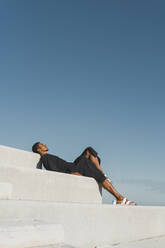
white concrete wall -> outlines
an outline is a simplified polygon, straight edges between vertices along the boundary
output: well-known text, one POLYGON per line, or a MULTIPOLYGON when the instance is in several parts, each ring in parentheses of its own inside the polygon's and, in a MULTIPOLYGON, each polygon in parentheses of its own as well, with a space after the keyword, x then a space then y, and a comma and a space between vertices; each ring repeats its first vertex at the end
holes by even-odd
POLYGON ((100 204, 102 201, 102 197, 100 192, 98 183, 92 178, 61 173, 48 171, 44 170, 36 169, 35 170, 16 167, 4 166, 0 166, 0 183, 6 183, 6 187, 0 187, 0 199, 9 199, 32 200, 48 201, 65 202, 90 203, 96 203, 100 204))
POLYGON ((30 248, 35 247, 44 247, 51 244, 55 244, 60 243, 64 241, 64 233, 63 228, 61 225, 55 224, 50 224, 42 223, 34 221, 27 221, 29 222, 23 221, 14 221, 10 222, 6 222, 0 223, 0 247, 3 248, 22 248, 26 247, 30 248))
MULTIPOLYGON (((39 155, 28 152, 22 151, 16 149, 0 146, 0 195, 1 199, 13 199, 11 200, 0 200, 0 223, 7 221, 22 220, 20 221, 35 220, 42 221, 54 225, 60 225, 64 234, 64 243, 72 245, 76 247, 91 248, 100 245, 110 245, 121 242, 124 242, 165 235, 165 207, 119 206, 101 205, 101 196, 98 185, 94 179, 90 178, 60 173, 55 172, 43 171, 34 168, 39 160, 39 155)), ((0 233, 4 231, 3 226, 1 226, 0 233)), ((54 236, 57 235, 55 231, 54 236)))
POLYGON ((103 205, 93 204, 81 204, 49 203, 20 201, 2 201, 0 203, 0 218, 1 222, 8 219, 16 218, 21 220, 26 219, 32 219, 52 222, 55 224, 61 224, 64 229, 64 243, 72 245, 76 247, 93 248, 99 245, 108 245, 147 238, 155 237, 161 235, 165 235, 165 207, 122 206, 103 205))
POLYGON ((0 165, 5 166, 11 166, 15 167, 28 168, 35 169, 38 162, 39 162, 40 156, 39 154, 36 154, 32 152, 29 152, 13 148, 5 146, 1 146, 0 144, 0 165))
POLYGON ((10 199, 33 200, 51 201, 62 202, 68 202, 91 203, 102 203, 101 189, 99 189, 98 183, 92 178, 90 178, 55 172, 52 172, 44 170, 36 169, 36 166, 40 158, 40 156, 31 152, 28 152, 4 146, 0 146, 0 183, 6 183, 7 186, 0 187, 0 199, 10 199))
POLYGON ((5 183, 7 182, 1 183, 0 181, 0 197, 1 201, 3 198, 4 200, 11 199, 13 188, 12 184, 10 183, 5 183))

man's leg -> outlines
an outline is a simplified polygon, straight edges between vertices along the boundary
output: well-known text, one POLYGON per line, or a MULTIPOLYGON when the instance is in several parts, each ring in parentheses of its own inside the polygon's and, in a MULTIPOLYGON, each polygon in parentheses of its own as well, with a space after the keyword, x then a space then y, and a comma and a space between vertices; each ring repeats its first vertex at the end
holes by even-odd
POLYGON ((112 183, 109 183, 111 182, 107 179, 106 179, 101 183, 104 188, 116 198, 118 203, 124 199, 124 197, 113 187, 112 183))
MULTIPOLYGON (((106 179, 100 184, 110 193, 117 199, 117 203, 121 203, 124 198, 112 185, 108 179, 106 179)), ((70 174, 76 175, 83 176, 83 175, 77 172, 73 173, 70 174)))
POLYGON ((125 198, 125 200, 124 198, 112 185, 112 183, 107 179, 106 179, 101 183, 103 187, 115 197, 117 201, 117 204, 121 204, 122 202, 122 204, 135 205, 137 204, 133 201, 127 201, 129 200, 125 198), (124 203, 123 202, 123 201, 124 199, 124 203))
POLYGON ((89 156, 90 161, 96 166, 97 170, 98 168, 104 175, 104 173, 101 167, 97 157, 94 157, 91 153, 89 156))
POLYGON ((104 172, 101 167, 100 162, 98 157, 94 157, 93 155, 89 153, 89 157, 90 161, 94 164, 92 165, 95 165, 97 169, 101 171, 109 181, 110 182, 112 183, 112 181, 108 178, 104 172))
MULTIPOLYGON (((99 170, 92 162, 92 161, 88 159, 84 156, 78 164, 78 170, 79 168, 78 174, 81 175, 89 177, 93 177, 98 183, 101 183, 104 188, 111 194, 116 198, 118 204, 119 204, 123 201, 124 197, 115 189, 109 179, 107 179, 103 171, 99 170)), ((129 204, 131 205, 135 204, 133 203, 135 202, 129 202, 134 204, 129 204)), ((127 202, 128 202, 127 198, 126 201, 127 202)))
MULTIPOLYGON (((114 196, 115 196, 118 201, 122 201, 124 198, 113 186, 110 180, 108 179, 105 180, 101 183, 104 188, 114 196)), ((97 157, 94 157, 94 156, 90 154, 89 158, 94 165, 95 165, 98 170, 100 170, 105 176, 105 174, 101 167, 97 157)))
POLYGON ((71 174, 73 175, 77 175, 81 176, 83 175, 78 172, 73 172, 71 174))
MULTIPOLYGON (((89 177, 93 177, 97 182, 101 183, 104 188, 110 193, 115 196, 116 199, 120 201, 121 199, 122 201, 124 197, 113 187, 111 182, 105 176, 103 171, 98 169, 95 165, 91 160, 86 158, 87 157, 83 157, 77 166, 77 167, 79 171, 75 172, 74 172, 71 174, 77 175, 81 175, 89 177)), ((98 162, 97 157, 91 156, 93 157, 93 161, 98 162)), ((99 165, 99 164, 100 163, 96 164, 99 165)))

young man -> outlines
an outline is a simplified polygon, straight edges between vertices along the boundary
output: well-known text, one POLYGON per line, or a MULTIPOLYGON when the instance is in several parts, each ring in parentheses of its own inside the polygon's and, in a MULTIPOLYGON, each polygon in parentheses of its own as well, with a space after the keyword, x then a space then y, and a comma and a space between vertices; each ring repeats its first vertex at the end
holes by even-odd
POLYGON ((97 152, 91 147, 87 147, 84 151, 73 163, 67 162, 64 160, 54 155, 46 153, 48 152, 48 148, 46 145, 39 142, 36 142, 32 147, 32 151, 41 155, 41 158, 39 163, 37 166, 37 168, 41 169, 43 164, 46 170, 61 172, 63 173, 67 173, 75 175, 79 175, 83 176, 92 177, 99 183, 101 183, 104 188, 116 198, 115 204, 128 205, 136 205, 136 203, 132 201, 129 201, 125 198, 113 187, 112 183, 105 175, 100 165, 100 159, 97 155, 97 152))

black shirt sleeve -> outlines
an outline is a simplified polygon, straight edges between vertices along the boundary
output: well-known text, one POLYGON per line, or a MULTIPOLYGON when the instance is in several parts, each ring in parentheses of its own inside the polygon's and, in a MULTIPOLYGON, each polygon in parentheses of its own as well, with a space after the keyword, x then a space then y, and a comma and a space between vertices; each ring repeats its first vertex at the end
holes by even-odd
POLYGON ((36 168, 38 169, 42 169, 42 162, 41 157, 39 161, 37 164, 36 168))

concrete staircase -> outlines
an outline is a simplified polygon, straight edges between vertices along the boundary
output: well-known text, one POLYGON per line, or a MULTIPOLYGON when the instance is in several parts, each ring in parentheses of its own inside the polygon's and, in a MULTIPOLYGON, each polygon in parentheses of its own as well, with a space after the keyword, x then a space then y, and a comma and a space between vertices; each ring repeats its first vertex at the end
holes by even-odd
POLYGON ((23 151, 16 149, 0 146, 0 242, 0 248, 47 247, 82 247, 86 248, 103 247, 110 247, 115 245, 158 236, 165 235, 165 207, 123 206, 114 206, 101 204, 101 189, 94 179, 90 178, 36 169, 36 166, 39 160, 39 156, 30 152, 23 151))
POLYGON ((74 202, 83 203, 102 203, 101 190, 97 182, 93 179, 85 177, 80 177, 73 175, 66 174, 37 169, 36 168, 37 163, 39 162, 40 156, 31 152, 22 151, 17 149, 0 146, 0 167, 1 171, 0 176, 0 195, 1 199, 20 200, 38 200, 45 201, 66 202, 70 203, 74 202))

